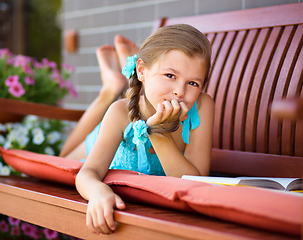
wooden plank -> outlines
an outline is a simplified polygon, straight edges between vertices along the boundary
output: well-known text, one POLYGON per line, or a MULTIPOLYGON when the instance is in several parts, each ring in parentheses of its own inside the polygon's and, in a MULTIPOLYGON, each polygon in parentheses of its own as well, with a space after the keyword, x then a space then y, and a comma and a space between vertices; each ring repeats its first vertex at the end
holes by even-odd
POLYGON ((42 117, 56 119, 75 121, 78 121, 84 112, 85 111, 81 110, 66 109, 54 106, 43 104, 29 102, 21 101, 10 99, 0 98, 0 111, 8 112, 23 115, 36 115, 42 117))
POLYGON ((243 79, 240 87, 237 105, 235 107, 234 132, 236 133, 234 136, 234 149, 244 151, 246 146, 247 142, 251 145, 251 138, 246 139, 246 122, 248 117, 251 122, 251 118, 250 111, 248 114, 248 109, 250 97, 255 76, 260 61, 261 55, 264 49, 264 43, 266 40, 268 35, 269 29, 263 29, 261 30, 254 30, 253 34, 256 34, 255 42, 246 67, 244 71, 243 79))
MULTIPOLYGON (((240 101, 244 103, 245 98, 241 99, 240 96, 240 91, 243 81, 243 76, 247 69, 247 64, 249 60, 258 35, 258 30, 252 30, 248 32, 243 47, 241 51, 237 62, 235 68, 231 81, 230 88, 226 100, 226 109, 229 109, 229 114, 225 114, 224 118, 224 127, 225 131, 229 131, 229 137, 228 141, 230 142, 230 147, 227 149, 235 150, 241 150, 240 145, 234 146, 235 139, 241 139, 241 132, 242 134, 241 128, 236 128, 235 124, 236 118, 236 114, 237 110, 241 111, 244 108, 237 109, 238 104, 240 101)), ((226 149, 224 146, 224 143, 222 148, 226 149)), ((240 114, 243 115, 243 113, 240 114)))
POLYGON ((277 234, 240 225, 226 222, 201 215, 187 213, 132 203, 126 203, 127 208, 123 211, 115 210, 115 219, 118 225, 117 231, 110 235, 102 235, 98 236, 89 232, 85 224, 86 201, 78 194, 75 188, 66 186, 53 184, 37 180, 32 178, 6 177, 1 176, 0 179, 0 212, 22 220, 74 236, 84 239, 151 239, 200 239, 213 240, 217 239, 232 240, 241 240, 256 239, 273 240, 300 239, 296 237, 281 234, 277 234))
MULTIPOLYGON (((213 69, 210 81, 211 83, 213 80, 216 85, 215 90, 213 96, 210 94, 213 98, 216 104, 215 105, 215 111, 217 114, 215 115, 214 124, 216 127, 213 131, 213 146, 217 148, 220 148, 220 121, 222 109, 224 90, 227 83, 227 79, 223 78, 222 77, 229 55, 229 53, 233 45, 234 39, 235 41, 236 34, 235 32, 231 32, 224 38, 224 42, 220 48, 220 50, 216 63, 213 67, 213 69)), ((210 86, 207 91, 211 90, 210 86)))
MULTIPOLYGON (((281 27, 276 27, 271 32, 267 32, 270 34, 268 40, 266 37, 262 45, 266 46, 261 53, 261 57, 260 62, 256 71, 256 73, 253 79, 250 97, 247 108, 247 114, 245 132, 245 151, 254 152, 256 151, 256 147, 257 143, 256 135, 258 124, 259 113, 263 114, 267 113, 260 111, 260 102, 262 98, 265 98, 268 93, 263 90, 266 78, 271 61, 276 45, 277 40, 281 31, 281 27)), ((263 149, 259 149, 260 153, 263 149)))
POLYGON ((277 26, 290 25, 303 23, 303 3, 292 3, 294 4, 289 4, 274 6, 250 9, 218 13, 201 15, 199 16, 167 19, 164 25, 170 25, 179 23, 183 23, 192 25, 198 28, 201 32, 205 33, 209 33, 231 31, 235 31, 249 29, 253 29, 277 26))
POLYGON ((212 152, 211 171, 225 173, 233 174, 243 176, 275 177, 301 178, 303 170, 303 162, 302 158, 298 157, 268 154, 260 153, 239 151, 218 149, 213 149, 212 152))
MULTIPOLYGON (((294 152, 296 156, 302 156, 303 158, 303 150, 302 146, 303 138, 303 121, 297 121, 295 125, 295 128, 293 133, 295 136, 294 148, 294 152)), ((301 72, 301 78, 300 76, 301 81, 301 85, 303 81, 303 68, 301 72)), ((303 98, 303 90, 302 88, 301 93, 300 98, 303 98)), ((302 87, 302 85, 300 86, 302 87)))
MULTIPOLYGON (((216 34, 213 40, 212 45, 213 50, 212 54, 211 65, 212 65, 210 71, 210 80, 208 85, 207 86, 206 91, 213 99, 215 96, 219 79, 217 75, 218 74, 216 70, 215 72, 215 76, 213 76, 214 69, 217 69, 217 65, 220 65, 222 60, 220 57, 217 64, 217 60, 220 55, 220 51, 226 37, 226 34, 224 33, 218 33, 220 34, 216 34)), ((220 70, 220 66, 218 67, 220 70)))
MULTIPOLYGON (((272 101, 277 88, 278 79, 280 74, 283 63, 285 59, 285 56, 289 47, 289 39, 291 39, 292 33, 292 27, 288 27, 279 29, 280 32, 276 41, 274 44, 273 52, 271 54, 270 61, 268 64, 268 70, 264 76, 264 82, 262 90, 260 102, 259 106, 258 121, 256 128, 256 144, 257 152, 261 152, 273 154, 279 154, 277 147, 277 142, 271 142, 271 152, 269 152, 269 131, 270 125, 269 110, 270 104, 272 101)), ((277 133, 273 133, 274 140, 277 140, 277 133)), ((285 79, 282 80, 285 82, 285 79)))
POLYGON ((236 91, 237 86, 238 86, 237 82, 240 79, 234 76, 237 63, 243 67, 240 68, 244 68, 244 62, 239 59, 240 54, 245 51, 243 48, 244 43, 247 36, 248 31, 240 31, 237 35, 232 49, 227 62, 225 71, 223 73, 222 78, 227 78, 227 83, 226 87, 224 91, 223 98, 221 113, 220 126, 220 142, 221 148, 226 149, 233 149, 232 142, 233 132, 231 132, 232 127, 233 123, 232 119, 233 115, 234 98, 237 96, 236 91))

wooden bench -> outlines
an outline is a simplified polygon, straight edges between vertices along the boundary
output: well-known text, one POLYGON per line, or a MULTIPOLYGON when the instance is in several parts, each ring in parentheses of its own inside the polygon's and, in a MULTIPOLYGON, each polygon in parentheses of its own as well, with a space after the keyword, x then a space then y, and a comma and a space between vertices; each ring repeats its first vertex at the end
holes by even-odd
MULTIPOLYGON (((213 46, 213 64, 210 81, 205 91, 214 98, 216 111, 214 131, 211 171, 226 174, 255 176, 302 177, 303 167, 303 121, 281 120, 273 117, 270 112, 271 103, 277 100, 298 98, 302 95, 303 73, 302 69, 303 61, 303 16, 303 3, 278 6, 172 19, 162 19, 157 23, 156 27, 177 23, 185 23, 193 25, 207 35, 213 46)), ((115 219, 120 225, 116 232, 109 236, 96 236, 88 231, 85 224, 86 201, 82 199, 74 188, 45 182, 32 178, 0 177, 0 213, 4 214, 84 239, 251 239, 299 239, 299 237, 284 235, 243 226, 238 224, 230 223, 200 215, 185 213, 132 203, 127 203, 127 209, 123 211, 115 211, 115 219)), ((24 114, 33 114, 52 117, 66 118, 53 107, 50 112, 39 113, 38 104, 22 103, 21 109, 19 102, 0 98, 0 110, 24 114)), ((77 120, 82 113, 77 112, 75 116, 68 114, 69 119, 77 120)))

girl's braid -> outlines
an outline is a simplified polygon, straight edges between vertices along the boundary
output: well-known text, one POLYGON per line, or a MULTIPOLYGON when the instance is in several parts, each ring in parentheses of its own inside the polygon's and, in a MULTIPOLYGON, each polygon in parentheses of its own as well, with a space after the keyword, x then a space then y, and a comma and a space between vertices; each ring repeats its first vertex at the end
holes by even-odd
POLYGON ((128 107, 129 114, 128 114, 130 121, 134 122, 140 119, 141 119, 139 112, 139 105, 140 95, 142 86, 142 82, 138 80, 137 73, 135 72, 130 79, 129 84, 129 88, 126 95, 129 100, 128 107))

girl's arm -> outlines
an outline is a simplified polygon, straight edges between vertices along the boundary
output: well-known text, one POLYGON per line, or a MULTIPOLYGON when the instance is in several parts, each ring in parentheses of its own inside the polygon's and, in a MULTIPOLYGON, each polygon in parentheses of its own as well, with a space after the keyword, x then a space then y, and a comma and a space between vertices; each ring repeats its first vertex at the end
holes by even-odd
POLYGON ((65 157, 75 149, 79 144, 83 142, 86 137, 100 122, 103 118, 104 115, 111 103, 115 100, 116 96, 113 92, 108 89, 103 88, 97 97, 92 103, 82 116, 76 126, 71 133, 65 142, 60 154, 61 157, 65 157))
POLYGON ((101 182, 107 173, 108 169, 116 151, 122 139, 124 129, 127 124, 127 115, 124 100, 120 100, 111 105, 111 106, 104 117, 98 137, 86 161, 76 177, 76 186, 78 191, 82 197, 88 200, 88 205, 87 209, 86 222, 89 229, 96 233, 109 233, 115 229, 115 225, 113 215, 114 206, 122 210, 125 206, 123 202, 106 184, 101 182))
POLYGON ((103 234, 108 234, 115 230, 115 224, 113 216, 113 212, 115 207, 119 209, 125 209, 125 204, 118 195, 114 194, 110 187, 100 181, 103 179, 95 169, 86 167, 80 171, 76 178, 76 184, 78 192, 80 193, 82 197, 89 201, 88 203, 86 215, 86 224, 89 229, 96 234, 105 233, 103 234))
POLYGON ((214 103, 211 97, 204 93, 201 93, 198 102, 198 110, 200 121, 199 127, 190 132, 189 144, 185 146, 184 156, 181 152, 172 137, 174 133, 168 134, 164 137, 154 135, 150 135, 150 139, 154 149, 161 163, 166 175, 180 177, 183 175, 208 175, 209 171, 211 157, 212 139, 214 116, 214 103))

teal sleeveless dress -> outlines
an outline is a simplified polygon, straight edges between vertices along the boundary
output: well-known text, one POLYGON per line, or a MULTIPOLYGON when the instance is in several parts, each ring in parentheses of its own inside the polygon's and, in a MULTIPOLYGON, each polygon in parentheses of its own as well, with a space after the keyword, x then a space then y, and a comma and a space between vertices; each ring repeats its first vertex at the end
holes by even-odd
MULTIPOLYGON (((142 138, 139 137, 139 141, 136 135, 136 125, 140 124, 140 121, 145 122, 142 120, 140 120, 134 123, 131 121, 124 131, 123 139, 120 144, 110 165, 109 169, 117 169, 130 170, 150 175, 154 175, 165 176, 165 173, 159 160, 155 153, 150 153, 149 150, 152 146, 147 134, 142 138)), ((200 123, 199 117, 197 109, 197 103, 192 107, 187 114, 189 116, 186 120, 181 122, 183 127, 182 132, 182 138, 185 144, 189 144, 189 139, 190 129, 194 129, 198 127, 200 123)), ((85 140, 85 144, 87 155, 89 154, 96 140, 100 129, 101 121, 92 132, 87 136, 85 140)), ((85 162, 85 159, 81 160, 85 162)))

